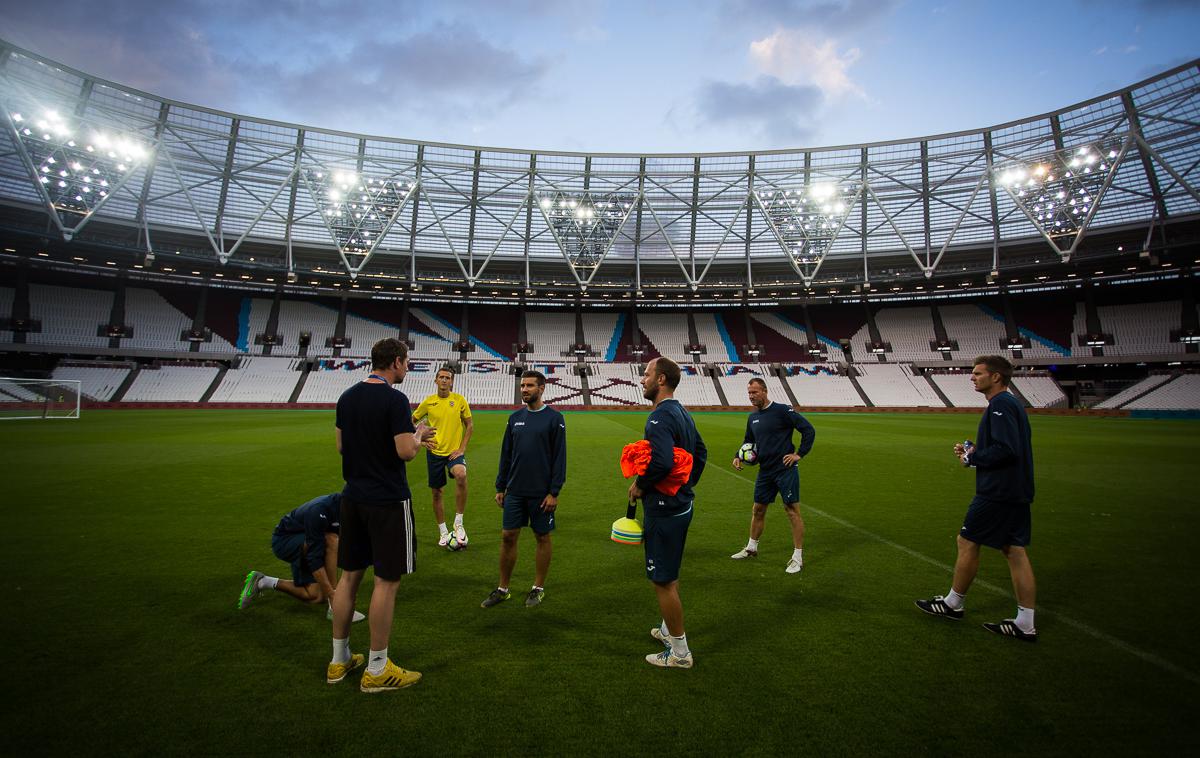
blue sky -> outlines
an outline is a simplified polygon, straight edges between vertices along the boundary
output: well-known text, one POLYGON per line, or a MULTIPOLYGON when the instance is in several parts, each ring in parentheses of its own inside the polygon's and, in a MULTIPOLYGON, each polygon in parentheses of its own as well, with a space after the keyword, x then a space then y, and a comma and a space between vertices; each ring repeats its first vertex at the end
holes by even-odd
POLYGON ((289 0, 181 2, 56 0, 50 14, 39 3, 6 3, 0 14, 0 37, 89 73, 170 98, 254 116, 411 139, 521 148, 625 152, 733 151, 833 145, 910 137, 982 127, 1052 110, 1126 85, 1200 56, 1200 0, 926 2, 895 0, 716 0, 712 2, 612 2, 604 0, 445 0, 434 4, 403 0, 289 0))

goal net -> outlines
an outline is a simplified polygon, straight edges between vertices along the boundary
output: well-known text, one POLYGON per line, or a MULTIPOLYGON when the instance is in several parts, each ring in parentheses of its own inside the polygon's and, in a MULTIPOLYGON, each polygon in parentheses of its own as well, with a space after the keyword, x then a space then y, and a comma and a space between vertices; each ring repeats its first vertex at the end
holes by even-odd
POLYGON ((80 418, 81 381, 77 380, 58 380, 11 378, 0 377, 0 420, 21 419, 80 418))

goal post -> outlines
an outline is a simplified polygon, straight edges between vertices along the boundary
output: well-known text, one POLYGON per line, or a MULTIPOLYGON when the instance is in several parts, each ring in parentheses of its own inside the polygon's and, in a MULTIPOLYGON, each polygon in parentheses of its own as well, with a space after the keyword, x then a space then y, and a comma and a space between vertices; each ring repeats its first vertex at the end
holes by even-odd
POLYGON ((78 419, 80 415, 81 399, 81 381, 60 379, 33 379, 0 377, 0 420, 33 419, 78 419))

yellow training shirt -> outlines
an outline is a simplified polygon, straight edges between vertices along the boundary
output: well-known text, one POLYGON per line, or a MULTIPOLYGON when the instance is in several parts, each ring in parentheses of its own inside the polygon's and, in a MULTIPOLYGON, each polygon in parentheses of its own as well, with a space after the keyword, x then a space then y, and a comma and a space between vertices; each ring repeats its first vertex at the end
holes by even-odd
POLYGON ((465 421, 471 418, 471 412, 467 401, 461 394, 450 392, 447 397, 441 398, 435 393, 423 400, 413 414, 416 421, 428 418, 427 424, 437 429, 436 445, 432 452, 440 456, 447 456, 458 449, 462 443, 465 430, 465 421))

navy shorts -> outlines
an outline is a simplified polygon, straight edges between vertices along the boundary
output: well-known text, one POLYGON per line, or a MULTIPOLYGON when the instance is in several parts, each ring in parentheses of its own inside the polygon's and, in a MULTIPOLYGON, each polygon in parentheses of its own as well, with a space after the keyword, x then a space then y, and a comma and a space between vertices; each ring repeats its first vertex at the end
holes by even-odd
POLYGON ((555 511, 547 512, 540 509, 545 496, 538 496, 530 497, 506 494, 504 498, 503 509, 502 530, 515 530, 528 526, 537 534, 547 534, 555 530, 555 511))
POLYGON ((649 492, 643 500, 644 508, 643 542, 646 561, 646 574, 648 579, 657 583, 667 583, 678 580, 688 531, 693 515, 693 503, 678 504, 674 499, 649 492))
POLYGON ((1029 503, 998 502, 984 499, 976 496, 969 505, 960 534, 964 538, 975 543, 998 549, 1009 546, 1025 547, 1031 543, 1031 511, 1029 503))
POLYGON ((760 504, 769 504, 773 503, 778 493, 785 505, 799 503, 799 474, 797 465, 792 465, 774 473, 770 473, 760 470, 755 482, 754 502, 760 504))
POLYGON ((447 473, 449 469, 461 464, 465 467, 466 463, 465 455, 452 458, 448 456, 438 456, 429 451, 427 457, 428 487, 435 489, 441 489, 447 484, 447 473))
POLYGON ((338 567, 347 571, 361 571, 373 566, 376 578, 391 581, 397 580, 415 570, 416 545, 411 499, 385 505, 374 505, 357 503, 343 495, 341 509, 338 567))
POLYGON ((292 534, 273 534, 271 544, 273 553, 281 560, 290 564, 291 568, 293 581, 296 586, 304 586, 312 584, 316 581, 312 573, 308 570, 304 556, 305 534, 300 533, 292 534))

